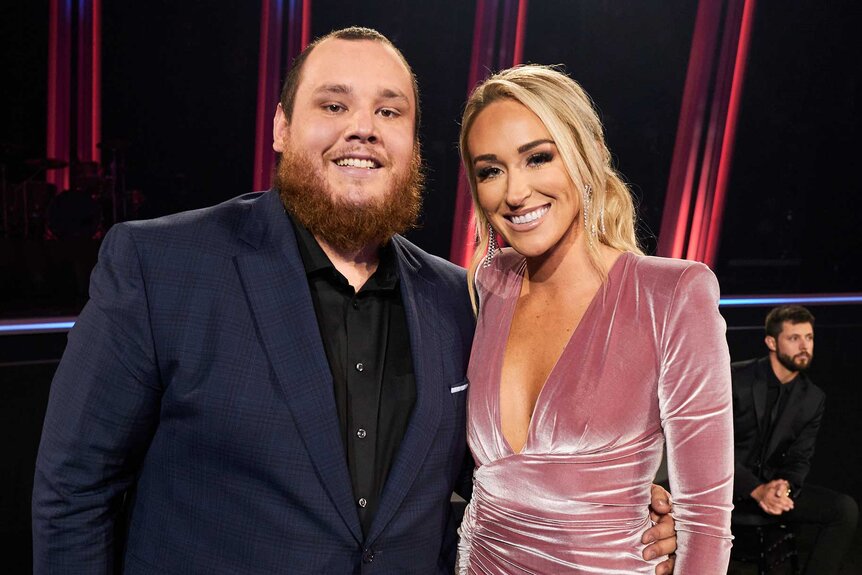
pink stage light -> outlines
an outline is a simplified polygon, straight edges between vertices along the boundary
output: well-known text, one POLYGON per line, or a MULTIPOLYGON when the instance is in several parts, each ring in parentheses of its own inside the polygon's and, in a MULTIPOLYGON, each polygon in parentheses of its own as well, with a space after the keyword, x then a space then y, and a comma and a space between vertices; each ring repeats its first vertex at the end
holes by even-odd
MULTIPOLYGON (((477 84, 486 78, 496 60, 500 69, 522 63, 527 15, 527 0, 505 0, 502 27, 498 49, 495 55, 494 50, 498 20, 498 0, 477 0, 472 51, 467 93, 470 94, 477 84)), ((470 196, 469 186, 463 166, 460 166, 450 249, 450 262, 466 267, 472 258, 475 242, 475 217, 470 196)))

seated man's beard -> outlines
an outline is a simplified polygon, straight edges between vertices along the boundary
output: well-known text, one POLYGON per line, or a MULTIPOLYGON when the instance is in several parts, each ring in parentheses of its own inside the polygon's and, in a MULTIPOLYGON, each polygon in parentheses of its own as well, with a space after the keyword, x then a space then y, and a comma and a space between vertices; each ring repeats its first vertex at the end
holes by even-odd
POLYGON ((369 245, 382 245, 397 233, 402 233, 415 226, 421 207, 421 194, 424 181, 419 153, 414 153, 409 169, 395 181, 393 186, 384 197, 359 205, 346 202, 337 195, 311 166, 309 158, 293 150, 286 150, 283 155, 276 171, 275 184, 285 207, 297 221, 309 230, 319 241, 323 241, 339 251, 350 252, 357 251, 369 245))
POLYGON ((807 363, 801 364, 795 363, 794 356, 787 354, 785 354, 779 351, 776 355, 779 361, 788 371, 795 372, 806 372, 810 367, 813 355, 809 354, 807 363))

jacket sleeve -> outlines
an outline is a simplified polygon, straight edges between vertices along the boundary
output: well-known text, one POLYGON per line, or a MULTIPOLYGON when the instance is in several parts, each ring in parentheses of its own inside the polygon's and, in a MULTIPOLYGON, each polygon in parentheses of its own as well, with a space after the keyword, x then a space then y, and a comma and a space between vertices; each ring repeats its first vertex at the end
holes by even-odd
POLYGON ((761 482, 754 474, 751 470, 746 467, 738 460, 735 464, 734 485, 734 499, 739 500, 749 499, 751 493, 761 482))
MULTIPOLYGON (((755 435, 751 435, 741 439, 736 436, 734 459, 735 463, 734 476, 734 500, 741 501, 750 499, 750 494, 761 482, 757 475, 745 465, 753 445, 755 435)), ((734 417, 746 417, 741 415, 744 410, 745 402, 739 397, 740 393, 746 393, 750 395, 750 388, 742 384, 751 376, 753 368, 749 364, 749 369, 741 370, 731 368, 731 375, 734 383, 733 392, 734 417)), ((742 432, 749 433, 748 426, 743 425, 741 430, 738 425, 734 432, 738 437, 742 432)), ((746 416, 751 418, 755 417, 753 411, 746 416)), ((756 434, 756 429, 751 433, 756 434)))
POLYGON ((661 369, 659 384, 659 399, 668 455, 668 467, 678 538, 678 546, 675 573, 681 575, 724 573, 728 566, 731 544, 730 520, 732 507, 733 459, 733 436, 730 361, 725 335, 725 323, 718 311, 719 288, 714 276, 704 265, 696 264, 685 269, 677 283, 662 332, 660 353, 661 369))
POLYGON ((157 425, 161 393, 161 387, 150 326, 146 288, 138 252, 133 241, 131 226, 115 225, 104 240, 98 263, 91 276, 90 299, 69 335, 67 346, 53 381, 37 459, 32 500, 34 573, 104 574, 113 572, 115 525, 125 492, 134 482, 137 470, 157 425))
POLYGON ((790 481, 793 492, 797 495, 802 488, 809 471, 815 448, 816 441, 825 409, 825 395, 821 395, 814 417, 807 422, 801 432, 787 448, 781 465, 772 476, 790 481))

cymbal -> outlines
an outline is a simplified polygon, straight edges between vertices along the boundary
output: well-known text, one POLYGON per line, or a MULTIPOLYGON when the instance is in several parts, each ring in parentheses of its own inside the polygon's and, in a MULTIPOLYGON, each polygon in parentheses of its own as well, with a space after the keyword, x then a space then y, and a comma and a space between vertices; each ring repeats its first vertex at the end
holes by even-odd
POLYGON ((60 169, 68 166, 68 162, 60 159, 48 158, 32 158, 25 161, 26 165, 34 169, 49 170, 60 169))

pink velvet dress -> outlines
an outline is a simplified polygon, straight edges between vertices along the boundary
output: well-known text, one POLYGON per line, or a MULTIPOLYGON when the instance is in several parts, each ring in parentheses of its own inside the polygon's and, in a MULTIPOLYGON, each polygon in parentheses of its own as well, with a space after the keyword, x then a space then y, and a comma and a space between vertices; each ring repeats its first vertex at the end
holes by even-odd
POLYGON ((460 529, 458 574, 617 574, 654 573, 655 563, 642 560, 641 534, 651 525, 648 513, 650 487, 661 460, 663 443, 667 439, 668 465, 678 537, 676 575, 714 575, 726 573, 731 543, 730 523, 733 470, 733 448, 730 374, 724 322, 717 309, 719 290, 713 274, 703 264, 624 253, 614 264, 554 367, 537 400, 524 447, 515 454, 501 432, 499 386, 504 352, 525 266, 524 257, 505 249, 488 268, 480 268, 476 278, 481 305, 469 368, 468 441, 476 463, 473 495, 460 529))

